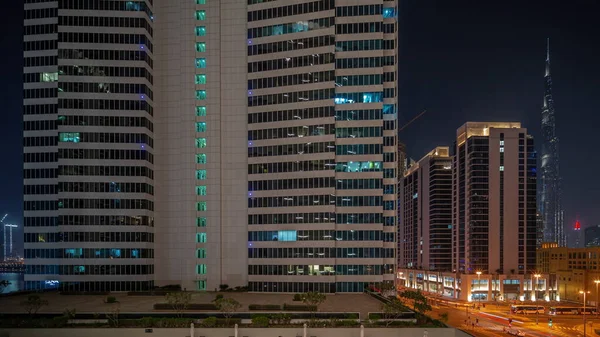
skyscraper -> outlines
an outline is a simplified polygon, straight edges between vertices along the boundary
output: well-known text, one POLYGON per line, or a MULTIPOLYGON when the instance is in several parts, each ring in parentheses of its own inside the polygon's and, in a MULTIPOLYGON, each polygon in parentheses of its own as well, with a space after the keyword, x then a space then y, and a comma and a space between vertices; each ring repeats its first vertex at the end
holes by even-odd
POLYGON ((549 242, 556 242, 561 246, 566 246, 566 237, 564 229, 564 224, 563 211, 561 201, 561 181, 559 167, 559 139, 556 134, 556 125, 554 104, 552 92, 552 84, 550 68, 550 59, 549 38, 547 41, 547 49, 545 75, 545 90, 542 109, 542 147, 540 160, 541 180, 539 194, 539 209, 541 214, 544 227, 544 241, 549 242))
POLYGON ((397 156, 397 46, 396 1, 377 1, 359 5, 323 0, 309 2, 240 0, 150 0, 119 2, 39 1, 25 0, 25 229, 27 268, 26 287, 30 289, 58 286, 63 289, 94 291, 143 290, 156 285, 179 284, 188 290, 212 290, 222 285, 249 286, 252 291, 283 292, 362 292, 366 284, 394 280, 398 160, 397 156))
POLYGON ((453 161, 454 170, 453 195, 453 269, 462 273, 506 273, 527 274, 535 269, 537 231, 536 218, 536 156, 533 139, 519 123, 482 123, 468 122, 457 130, 457 137, 453 161))

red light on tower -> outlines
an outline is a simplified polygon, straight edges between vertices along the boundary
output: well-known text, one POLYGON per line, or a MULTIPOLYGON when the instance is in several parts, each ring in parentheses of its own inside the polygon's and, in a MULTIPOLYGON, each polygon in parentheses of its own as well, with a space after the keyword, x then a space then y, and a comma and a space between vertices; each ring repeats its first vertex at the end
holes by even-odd
POLYGON ((578 231, 581 230, 581 225, 579 221, 580 220, 577 220, 574 226, 574 230, 578 231))

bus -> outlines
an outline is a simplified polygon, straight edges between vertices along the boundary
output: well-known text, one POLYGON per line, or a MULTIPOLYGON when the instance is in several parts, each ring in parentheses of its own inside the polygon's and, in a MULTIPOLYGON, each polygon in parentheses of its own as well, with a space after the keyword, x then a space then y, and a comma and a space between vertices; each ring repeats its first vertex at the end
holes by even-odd
POLYGON ((531 314, 542 313, 542 315, 545 311, 545 309, 543 306, 527 305, 512 305, 511 308, 511 312, 514 314, 531 314))
POLYGON ((579 314, 584 314, 588 315, 593 314, 597 314, 596 309, 593 307, 587 307, 586 306, 585 311, 583 307, 579 307, 581 308, 578 308, 579 314))
POLYGON ((551 307, 549 311, 549 315, 571 315, 578 314, 579 312, 579 308, 575 307, 551 307))

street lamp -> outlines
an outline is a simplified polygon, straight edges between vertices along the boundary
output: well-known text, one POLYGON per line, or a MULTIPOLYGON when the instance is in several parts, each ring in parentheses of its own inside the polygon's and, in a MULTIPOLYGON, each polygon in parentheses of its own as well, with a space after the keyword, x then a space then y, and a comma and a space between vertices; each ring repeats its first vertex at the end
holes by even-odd
MULTIPOLYGON (((536 283, 534 289, 534 296, 536 303, 537 301, 537 293, 539 281, 540 274, 535 274, 534 276, 536 279, 536 283)), ((536 325, 538 325, 538 319, 539 311, 537 305, 536 306, 536 325)))
POLYGON ((600 280, 594 280, 594 282, 596 285, 596 313, 598 313, 598 285, 600 284, 600 280))
MULTIPOLYGON (((477 271, 476 273, 478 277, 478 288, 477 286, 478 292, 479 292, 481 288, 480 285, 480 277, 482 273, 481 271, 477 271)), ((481 297, 479 293, 479 302, 481 302, 481 297)))
POLYGON ((583 309, 583 320, 584 332, 583 337, 586 337, 586 294, 591 293, 588 291, 579 291, 580 294, 583 294, 584 298, 583 309))

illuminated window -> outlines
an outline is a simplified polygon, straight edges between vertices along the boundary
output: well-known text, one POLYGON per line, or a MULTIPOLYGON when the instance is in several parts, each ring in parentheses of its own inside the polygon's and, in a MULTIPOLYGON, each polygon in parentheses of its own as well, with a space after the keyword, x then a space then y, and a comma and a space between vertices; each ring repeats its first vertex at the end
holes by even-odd
POLYGON ((195 16, 196 20, 203 21, 206 19, 206 11, 204 10, 197 10, 195 14, 195 16))
POLYGON ((196 0, 196 4, 202 4, 202 5, 206 4, 206 0, 196 0))
POLYGON ((197 106, 196 109, 196 116, 201 117, 207 116, 206 115, 206 107, 204 106, 197 106))
POLYGON ((207 269, 206 264, 199 264, 198 266, 197 264, 196 270, 197 274, 201 275, 205 275, 207 273, 207 269))
POLYGON ((72 142, 76 143, 80 142, 80 133, 76 132, 67 133, 63 132, 62 132, 60 133, 59 134, 59 141, 62 142, 72 142))
POLYGON ((199 100, 206 100, 207 96, 206 91, 204 90, 197 90, 196 93, 196 99, 199 100))
POLYGON ((199 248, 198 250, 197 248, 197 253, 196 257, 201 259, 206 258, 206 249, 204 248, 199 248))
POLYGON ((297 241, 297 231, 293 230, 282 230, 277 232, 277 241, 297 241))
MULTIPOLYGON (((207 281, 205 280, 197 280, 197 285, 198 283, 197 290, 200 291, 206 291, 207 289, 207 281)), ((197 0, 200 1, 204 1, 202 0, 197 0)))
POLYGON ((205 217, 200 217, 196 218, 196 226, 199 227, 206 227, 207 223, 207 218, 205 217))
POLYGON ((54 82, 58 81, 58 73, 56 72, 52 73, 42 73, 40 74, 40 78, 41 82, 54 82))
POLYGON ((384 104, 383 107, 383 114, 392 114, 396 113, 396 109, 395 105, 391 104, 384 104))
POLYGON ((388 7, 383 9, 383 18, 394 18, 395 16, 395 9, 393 8, 388 7))
POLYGON ((195 65, 196 63, 196 68, 206 68, 206 58, 196 58, 195 65))
POLYGON ((504 140, 500 140, 500 146, 504 146, 504 140))
POLYGON ((500 147, 500 153, 504 153, 504 147, 500 147))
POLYGON ((206 158, 206 154, 196 154, 196 163, 199 164, 205 164, 207 163, 206 158))
POLYGON ((197 42, 196 45, 196 51, 199 52, 206 52, 206 43, 204 42, 197 42))
POLYGON ((203 185, 201 186, 196 186, 196 194, 202 196, 206 196, 207 194, 207 187, 203 185))
POLYGON ((206 27, 204 26, 196 26, 195 28, 195 32, 196 36, 205 36, 206 34, 206 27))
POLYGON ((500 171, 504 171, 504 166, 500 166, 500 171))
POLYGON ((196 207, 197 211, 207 211, 207 203, 206 201, 196 202, 196 207))
POLYGON ((206 138, 196 138, 196 147, 199 148, 206 148, 207 144, 206 138))
POLYGON ((196 122, 196 132, 206 132, 206 122, 196 122))
POLYGON ((195 84, 206 84, 206 75, 204 74, 196 74, 195 77, 195 84))
POLYGON ((197 170, 196 173, 196 178, 199 180, 205 180, 206 178, 206 170, 197 170))
POLYGON ((206 233, 196 233, 196 242, 199 243, 206 243, 207 241, 207 237, 206 233))

